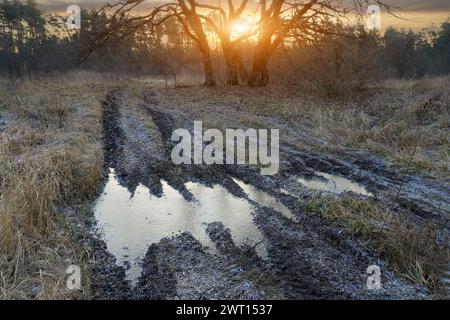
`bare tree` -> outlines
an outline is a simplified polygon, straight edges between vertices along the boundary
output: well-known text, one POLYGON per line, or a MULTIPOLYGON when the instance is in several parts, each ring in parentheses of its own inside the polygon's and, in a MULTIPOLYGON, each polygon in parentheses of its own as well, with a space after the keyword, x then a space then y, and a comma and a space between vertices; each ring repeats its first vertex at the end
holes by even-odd
POLYGON ((113 38, 116 41, 121 41, 139 29, 146 26, 159 26, 169 19, 173 18, 178 20, 186 34, 195 42, 201 54, 205 78, 205 86, 214 86, 216 83, 213 71, 211 55, 211 51, 198 8, 199 8, 195 0, 178 0, 174 2, 166 3, 156 7, 149 13, 142 15, 131 15, 132 10, 145 1, 143 0, 127 0, 112 5, 108 4, 101 8, 98 13, 112 10, 109 24, 107 28, 95 35, 95 41, 84 55, 85 59, 96 49, 102 46, 113 38))
MULTIPOLYGON (((259 0, 257 18, 253 28, 233 39, 231 35, 233 26, 248 10, 249 0, 240 0, 239 5, 235 5, 234 0, 228 0, 225 7, 208 3, 201 3, 195 0, 178 0, 157 6, 147 14, 139 15, 134 15, 130 12, 145 0, 125 0, 113 5, 108 4, 99 11, 112 10, 110 23, 107 29, 97 35, 95 43, 92 48, 100 46, 110 39, 120 40, 144 26, 157 26, 172 18, 177 19, 185 32, 196 44, 201 54, 205 78, 205 85, 214 86, 216 82, 214 77, 210 46, 206 30, 208 26, 220 39, 223 56, 226 62, 229 84, 239 84, 239 75, 242 80, 247 79, 247 70, 242 61, 239 50, 239 45, 243 40, 252 39, 255 43, 254 55, 248 82, 250 86, 267 84, 269 80, 268 63, 275 50, 289 38, 311 42, 328 35, 335 35, 337 30, 332 28, 329 21, 340 21, 352 10, 361 13, 370 0, 354 0, 350 1, 336 0, 259 0), (220 19, 213 19, 214 14, 220 19)), ((374 1, 377 3, 389 10, 389 7, 380 1, 374 1)))
MULTIPOLYGON (((348 1, 345 3, 341 0, 276 0, 270 1, 264 0, 260 0, 260 15, 261 19, 259 29, 259 35, 255 50, 252 68, 248 83, 250 86, 257 85, 266 85, 269 80, 268 63, 275 50, 284 42, 286 38, 293 38, 314 43, 319 38, 335 35, 339 30, 332 27, 334 25, 327 22, 331 21, 339 22, 343 20, 350 11, 354 11, 357 15, 362 13, 365 6, 369 4, 369 0, 358 0, 348 1)), ((390 12, 389 6, 380 1, 374 1, 385 8, 390 12)))
POLYGON ((233 0, 228 0, 225 7, 208 4, 198 4, 198 7, 211 10, 212 12, 216 12, 218 16, 217 20, 213 19, 209 13, 209 15, 201 14, 200 18, 206 22, 217 35, 220 40, 223 54, 227 67, 227 83, 233 85, 239 84, 239 78, 244 81, 246 81, 248 77, 247 69, 243 63, 239 49, 239 44, 243 41, 258 33, 258 28, 259 22, 255 23, 253 28, 243 32, 233 39, 232 36, 233 29, 236 24, 240 23, 243 15, 248 8, 249 0, 242 0, 238 6, 236 7, 233 0))

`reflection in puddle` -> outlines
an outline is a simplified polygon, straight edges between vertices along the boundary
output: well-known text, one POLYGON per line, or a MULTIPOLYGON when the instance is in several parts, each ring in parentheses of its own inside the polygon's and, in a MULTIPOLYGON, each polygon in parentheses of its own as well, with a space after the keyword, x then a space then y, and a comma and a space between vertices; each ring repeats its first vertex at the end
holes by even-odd
MULTIPOLYGON (((159 242, 163 238, 181 232, 189 232, 204 245, 213 250, 214 246, 206 233, 207 224, 217 221, 222 222, 225 227, 229 228, 234 242, 238 245, 246 243, 253 245, 262 241, 262 235, 253 222, 254 207, 246 200, 235 197, 222 187, 218 185, 210 188, 200 184, 189 182, 185 186, 194 196, 197 201, 191 202, 186 201, 180 193, 162 180, 163 197, 159 198, 152 195, 146 187, 138 185, 133 198, 129 191, 118 183, 112 168, 104 192, 95 204, 95 216, 100 226, 109 251, 115 255, 118 264, 122 265, 128 260, 131 264, 126 277, 134 283, 139 276, 141 271, 139 261, 145 254, 150 244, 159 242)), ((261 257, 266 258, 267 252, 263 242, 255 248, 261 257)))
POLYGON ((344 192, 352 192, 363 195, 368 196, 373 196, 370 192, 366 191, 366 189, 362 186, 345 178, 338 176, 322 172, 316 172, 316 175, 320 176, 326 179, 326 181, 321 180, 317 179, 306 180, 302 178, 298 178, 298 181, 307 188, 312 189, 340 194, 344 192))
POLYGON ((257 189, 253 186, 249 184, 245 184, 245 183, 237 179, 233 178, 233 181, 241 187, 247 195, 249 199, 257 203, 261 206, 268 207, 273 209, 281 213, 286 217, 293 220, 293 215, 290 209, 289 209, 282 203, 272 196, 263 191, 257 189))

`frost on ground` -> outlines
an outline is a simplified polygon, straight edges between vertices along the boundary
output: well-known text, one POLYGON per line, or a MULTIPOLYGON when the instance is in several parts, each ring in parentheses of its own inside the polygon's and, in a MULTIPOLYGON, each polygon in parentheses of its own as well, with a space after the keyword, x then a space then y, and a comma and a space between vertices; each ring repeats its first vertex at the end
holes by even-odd
MULTIPOLYGON (((339 200, 340 196, 305 188, 296 177, 324 179, 317 172, 340 176, 358 183, 369 191, 365 195, 347 194, 363 201, 377 201, 399 212, 408 212, 413 221, 436 221, 447 226, 449 208, 448 185, 422 176, 395 172, 384 159, 363 151, 341 150, 340 155, 325 152, 311 144, 312 137, 304 148, 286 142, 281 145, 282 169, 277 176, 261 176, 257 167, 234 165, 211 166, 203 165, 173 165, 169 158, 173 143, 170 135, 177 127, 192 130, 193 120, 201 120, 175 105, 168 105, 161 93, 147 88, 140 94, 133 96, 125 89, 110 91, 103 105, 105 144, 107 166, 114 169, 121 185, 133 194, 140 184, 148 188, 149 197, 165 198, 164 187, 165 182, 188 201, 199 201, 187 186, 193 182, 209 187, 220 185, 235 197, 245 199, 254 207, 253 222, 262 235, 261 243, 238 244, 233 238, 233 232, 219 220, 203 224, 213 248, 208 248, 189 232, 179 233, 150 245, 141 262, 142 273, 128 295, 133 298, 182 299, 231 299, 376 298, 389 299, 424 298, 430 293, 424 283, 412 282, 399 274, 395 263, 386 261, 388 255, 366 244, 364 237, 359 237, 341 225, 329 224, 312 206, 318 198, 324 201, 318 204, 319 209, 339 200), (243 188, 246 184, 270 196, 289 210, 292 216, 287 216, 261 200, 250 197, 243 188), (367 267, 374 264, 382 268, 382 290, 367 290, 367 267), (257 251, 263 245, 266 251, 266 256, 257 251)), ((389 229, 390 219, 385 227, 382 220, 372 222, 389 229)), ((228 117, 239 117, 239 110, 233 110, 228 117)), ((206 114, 205 106, 197 105, 206 114)))
POLYGON ((448 228, 449 224, 448 141, 448 90, 439 89, 440 95, 424 87, 412 96, 387 90, 369 102, 359 97, 325 100, 287 88, 175 88, 137 82, 118 82, 115 89, 103 80, 87 78, 81 83, 47 81, 39 83, 40 92, 33 82, 23 82, 0 108, 1 187, 0 208, 1 250, 0 263, 4 279, 0 286, 1 297, 5 298, 192 299, 300 299, 308 298, 369 299, 396 299, 442 297, 448 282, 448 228), (261 176, 259 166, 227 165, 173 165, 170 159, 172 132, 178 128, 192 129, 195 120, 203 122, 205 128, 280 128, 281 171, 275 176, 261 176), (116 221, 125 232, 120 237, 139 243, 139 254, 136 262, 130 248, 118 247, 119 256, 112 249, 94 207, 109 191, 102 192, 112 173, 123 195, 110 214, 137 203, 144 197, 151 205, 137 208, 147 220, 138 221, 131 215, 116 221), (81 292, 70 292, 65 289, 67 263, 81 265, 85 279, 81 292), (171 223, 183 221, 183 228, 171 225, 167 234, 140 238, 141 231, 133 233, 133 225, 152 230, 162 221, 171 223), (367 290, 367 267, 374 264, 381 266, 382 290, 367 290), (130 270, 139 270, 133 283, 128 281, 130 270), (307 180, 322 188, 312 188, 307 180), (433 102, 423 106, 433 96, 433 102))

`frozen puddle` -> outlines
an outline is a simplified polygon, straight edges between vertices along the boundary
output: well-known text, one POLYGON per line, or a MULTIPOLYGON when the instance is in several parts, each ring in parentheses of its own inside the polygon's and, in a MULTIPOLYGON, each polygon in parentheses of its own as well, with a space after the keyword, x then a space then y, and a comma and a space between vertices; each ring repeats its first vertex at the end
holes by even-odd
MULTIPOLYGON (((225 227, 229 229, 236 245, 248 244, 253 245, 260 243, 256 248, 257 252, 261 257, 266 258, 267 254, 262 235, 253 222, 254 207, 249 201, 234 196, 224 188, 218 185, 211 188, 198 183, 188 182, 185 186, 194 196, 196 200, 192 202, 186 201, 180 193, 162 180, 163 194, 161 198, 151 195, 148 189, 140 184, 133 195, 117 181, 114 171, 111 169, 108 180, 103 193, 95 203, 94 212, 108 249, 116 258, 119 265, 128 264, 127 277, 133 284, 140 275, 141 269, 139 262, 146 252, 150 244, 157 243, 163 238, 187 231, 193 235, 200 242, 214 251, 215 247, 206 233, 207 224, 217 221, 222 222, 225 227)), ((269 196, 236 180, 249 195, 249 198, 265 206, 270 206, 284 214, 292 216, 288 209, 269 196)))
POLYGON ((272 196, 263 191, 259 190, 253 186, 249 184, 245 184, 245 183, 237 179, 233 178, 233 181, 240 186, 240 187, 247 195, 249 199, 257 203, 261 206, 268 207, 273 209, 281 213, 286 217, 290 219, 294 219, 294 217, 290 209, 289 209, 282 203, 272 196))
POLYGON ((340 194, 344 192, 352 192, 366 196, 374 196, 363 187, 359 184, 345 178, 338 176, 322 172, 316 172, 315 174, 321 177, 323 177, 326 181, 319 179, 310 179, 298 178, 298 181, 307 188, 317 190, 335 193, 336 194, 340 194))

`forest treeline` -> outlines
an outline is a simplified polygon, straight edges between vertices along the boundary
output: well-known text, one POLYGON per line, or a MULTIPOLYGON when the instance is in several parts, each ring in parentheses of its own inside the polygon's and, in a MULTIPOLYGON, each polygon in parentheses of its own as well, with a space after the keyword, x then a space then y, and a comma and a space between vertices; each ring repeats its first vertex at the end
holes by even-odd
MULTIPOLYGON (((41 12, 32 1, 8 0, 0 0, 0 73, 11 78, 67 71, 73 69, 82 69, 140 75, 160 76, 176 80, 180 74, 202 74, 202 62, 198 48, 192 39, 186 35, 181 24, 175 19, 168 19, 161 24, 149 26, 123 36, 120 30, 92 52, 88 50, 93 47, 95 35, 107 28, 110 18, 105 12, 98 14, 94 11, 82 10, 81 31, 68 30, 65 24, 65 18, 52 14, 41 12)), ((334 26, 341 29, 335 36, 328 35, 311 44, 307 41, 285 41, 277 49, 269 63, 272 78, 278 82, 297 83, 301 81, 308 81, 326 87, 351 83, 355 86, 360 86, 367 82, 390 77, 409 78, 446 74, 450 74, 450 23, 446 22, 437 27, 424 29, 419 32, 389 29, 382 35, 375 32, 368 32, 361 26, 334 26)), ((207 40, 211 43, 211 53, 215 72, 218 80, 226 81, 226 63, 220 53, 220 41, 214 36, 207 40)), ((250 38, 241 42, 238 49, 242 61, 250 60, 254 47, 250 38)))

